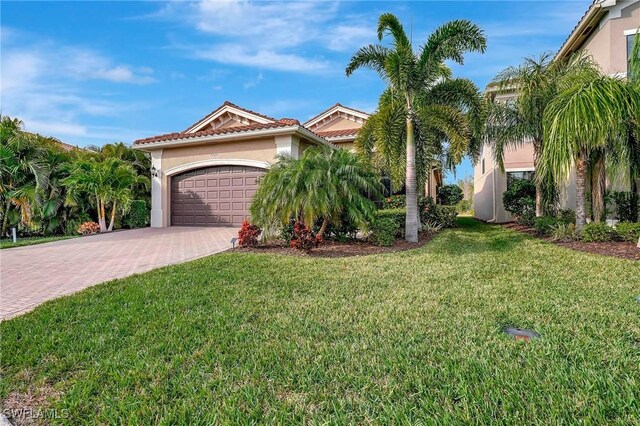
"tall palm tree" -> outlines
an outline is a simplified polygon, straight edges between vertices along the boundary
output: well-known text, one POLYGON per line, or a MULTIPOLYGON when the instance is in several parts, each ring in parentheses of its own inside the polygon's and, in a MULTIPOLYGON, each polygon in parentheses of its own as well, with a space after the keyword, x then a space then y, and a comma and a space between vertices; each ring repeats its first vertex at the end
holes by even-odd
POLYGON ((337 224, 343 214, 359 227, 364 227, 372 220, 376 207, 372 199, 382 199, 380 179, 361 158, 345 150, 324 148, 307 148, 299 159, 281 157, 277 163, 270 168, 261 180, 258 190, 253 199, 250 209, 252 221, 267 230, 272 224, 281 225, 288 223, 291 218, 296 218, 310 227, 319 219, 323 221, 318 234, 322 236, 329 223, 337 224))
POLYGON ((566 181, 572 168, 576 169, 576 227, 580 233, 586 222, 586 207, 585 196, 588 178, 588 163, 604 151, 617 158, 624 159, 630 117, 637 115, 640 108, 640 90, 618 78, 600 75, 596 66, 582 68, 579 72, 571 73, 561 81, 559 93, 547 107, 543 118, 545 145, 540 161, 538 180, 550 175, 559 182, 566 181))
POLYGON ((463 53, 471 51, 484 52, 486 48, 486 39, 479 27, 469 21, 457 20, 446 23, 434 31, 416 53, 399 19, 388 12, 379 17, 377 35, 380 42, 388 34, 391 38, 390 46, 369 45, 357 50, 345 70, 348 77, 358 68, 368 68, 376 71, 389 86, 382 96, 378 110, 365 126, 364 134, 372 139, 382 155, 389 154, 389 159, 384 160, 392 170, 392 180, 400 174, 404 175, 407 202, 406 225, 406 240, 412 242, 418 242, 419 219, 417 197, 417 188, 420 171, 417 167, 417 158, 421 160, 418 166, 426 168, 431 166, 435 157, 440 153, 436 146, 438 141, 446 140, 450 147, 448 160, 452 162, 463 156, 473 135, 464 115, 464 106, 472 108, 477 105, 478 91, 468 80, 451 79, 451 71, 444 63, 448 60, 463 64, 463 53), (404 149, 404 169, 401 173, 395 167, 402 156, 400 152, 404 149))
MULTIPOLYGON (((505 172, 504 159, 506 150, 510 148, 518 148, 528 143, 532 143, 534 154, 534 166, 538 171, 538 163, 544 149, 544 128, 542 119, 548 106, 558 94, 562 79, 568 74, 581 67, 588 65, 590 59, 580 54, 568 61, 553 60, 553 54, 546 52, 537 57, 528 57, 518 66, 511 66, 498 73, 491 84, 496 89, 496 93, 506 93, 515 92, 517 96, 505 102, 493 100, 490 104, 487 120, 486 133, 493 146, 494 157, 502 172, 505 172)), ((536 179, 536 216, 542 216, 546 207, 555 203, 556 189, 553 182, 536 179)))

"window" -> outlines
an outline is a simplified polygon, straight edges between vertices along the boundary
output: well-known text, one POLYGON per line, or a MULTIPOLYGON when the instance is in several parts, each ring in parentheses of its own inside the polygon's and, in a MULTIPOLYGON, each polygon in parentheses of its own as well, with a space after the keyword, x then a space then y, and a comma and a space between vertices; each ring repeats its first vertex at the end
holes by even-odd
POLYGON ((485 159, 482 159, 481 166, 483 176, 485 172, 485 159))
MULTIPOLYGON (((630 35, 626 35, 627 49, 627 76, 630 77, 631 71, 631 65, 632 53, 637 34, 628 34, 630 35)), ((640 35, 639 38, 640 40, 640 35)))
POLYGON ((534 171, 520 171, 516 172, 508 172, 506 173, 507 177, 507 189, 509 189, 514 181, 519 180, 525 179, 526 180, 533 180, 535 176, 535 175, 534 171))

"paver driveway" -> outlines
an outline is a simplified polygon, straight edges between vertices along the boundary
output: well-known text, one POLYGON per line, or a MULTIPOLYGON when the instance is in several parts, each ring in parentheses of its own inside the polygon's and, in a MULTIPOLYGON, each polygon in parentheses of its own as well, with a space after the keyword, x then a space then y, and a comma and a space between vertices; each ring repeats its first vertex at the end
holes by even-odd
POLYGON ((237 235, 237 228, 170 227, 166 228, 148 228, 124 231, 16 248, 0 250, 0 318, 5 319, 27 312, 45 301, 76 292, 90 286, 116 278, 120 278, 168 265, 183 262, 226 250, 231 247, 230 239, 237 235))

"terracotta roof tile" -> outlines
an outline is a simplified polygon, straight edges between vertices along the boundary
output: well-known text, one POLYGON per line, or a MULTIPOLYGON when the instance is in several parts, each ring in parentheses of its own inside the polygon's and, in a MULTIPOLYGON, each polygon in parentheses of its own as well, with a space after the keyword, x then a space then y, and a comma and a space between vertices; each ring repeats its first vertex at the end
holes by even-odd
POLYGON ((347 136, 356 136, 359 130, 357 127, 352 129, 331 130, 323 131, 315 131, 316 134, 324 138, 340 137, 347 136))
POLYGON ((226 106, 229 106, 246 112, 250 114, 258 116, 271 121, 277 121, 275 118, 253 111, 239 106, 227 100, 223 104, 184 130, 186 131, 194 127, 203 121, 204 121, 209 117, 215 114, 219 111, 226 106))
POLYGON ((248 125, 199 131, 198 132, 188 133, 186 131, 180 132, 176 132, 155 136, 134 141, 134 145, 141 145, 149 143, 160 142, 174 140, 186 140, 199 137, 236 133, 282 127, 287 127, 296 124, 289 121, 278 121, 273 123, 259 124, 259 123, 248 125))
POLYGON ((287 118, 282 118, 277 121, 283 123, 290 125, 300 125, 300 123, 297 119, 287 118))

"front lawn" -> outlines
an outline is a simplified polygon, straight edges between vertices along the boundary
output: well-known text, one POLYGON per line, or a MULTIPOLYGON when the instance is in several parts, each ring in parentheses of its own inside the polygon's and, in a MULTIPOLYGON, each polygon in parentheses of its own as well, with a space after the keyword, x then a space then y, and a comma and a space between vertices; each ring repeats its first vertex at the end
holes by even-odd
POLYGON ((460 228, 443 231, 425 246, 415 250, 374 256, 325 259, 231 252, 97 286, 70 297, 50 302, 26 315, 1 323, 2 349, 0 396, 6 407, 46 400, 64 416, 52 422, 141 424, 354 423, 486 424, 495 421, 507 424, 640 423, 640 305, 634 298, 640 295, 640 262, 574 252, 507 229, 462 218, 460 228), (507 325, 536 329, 542 338, 527 343, 510 339, 500 331, 507 325))
POLYGON ((48 236, 28 237, 18 238, 15 244, 12 239, 8 238, 0 238, 0 249, 6 249, 16 247, 26 246, 45 243, 78 237, 76 236, 69 236, 64 235, 60 236, 48 236))

